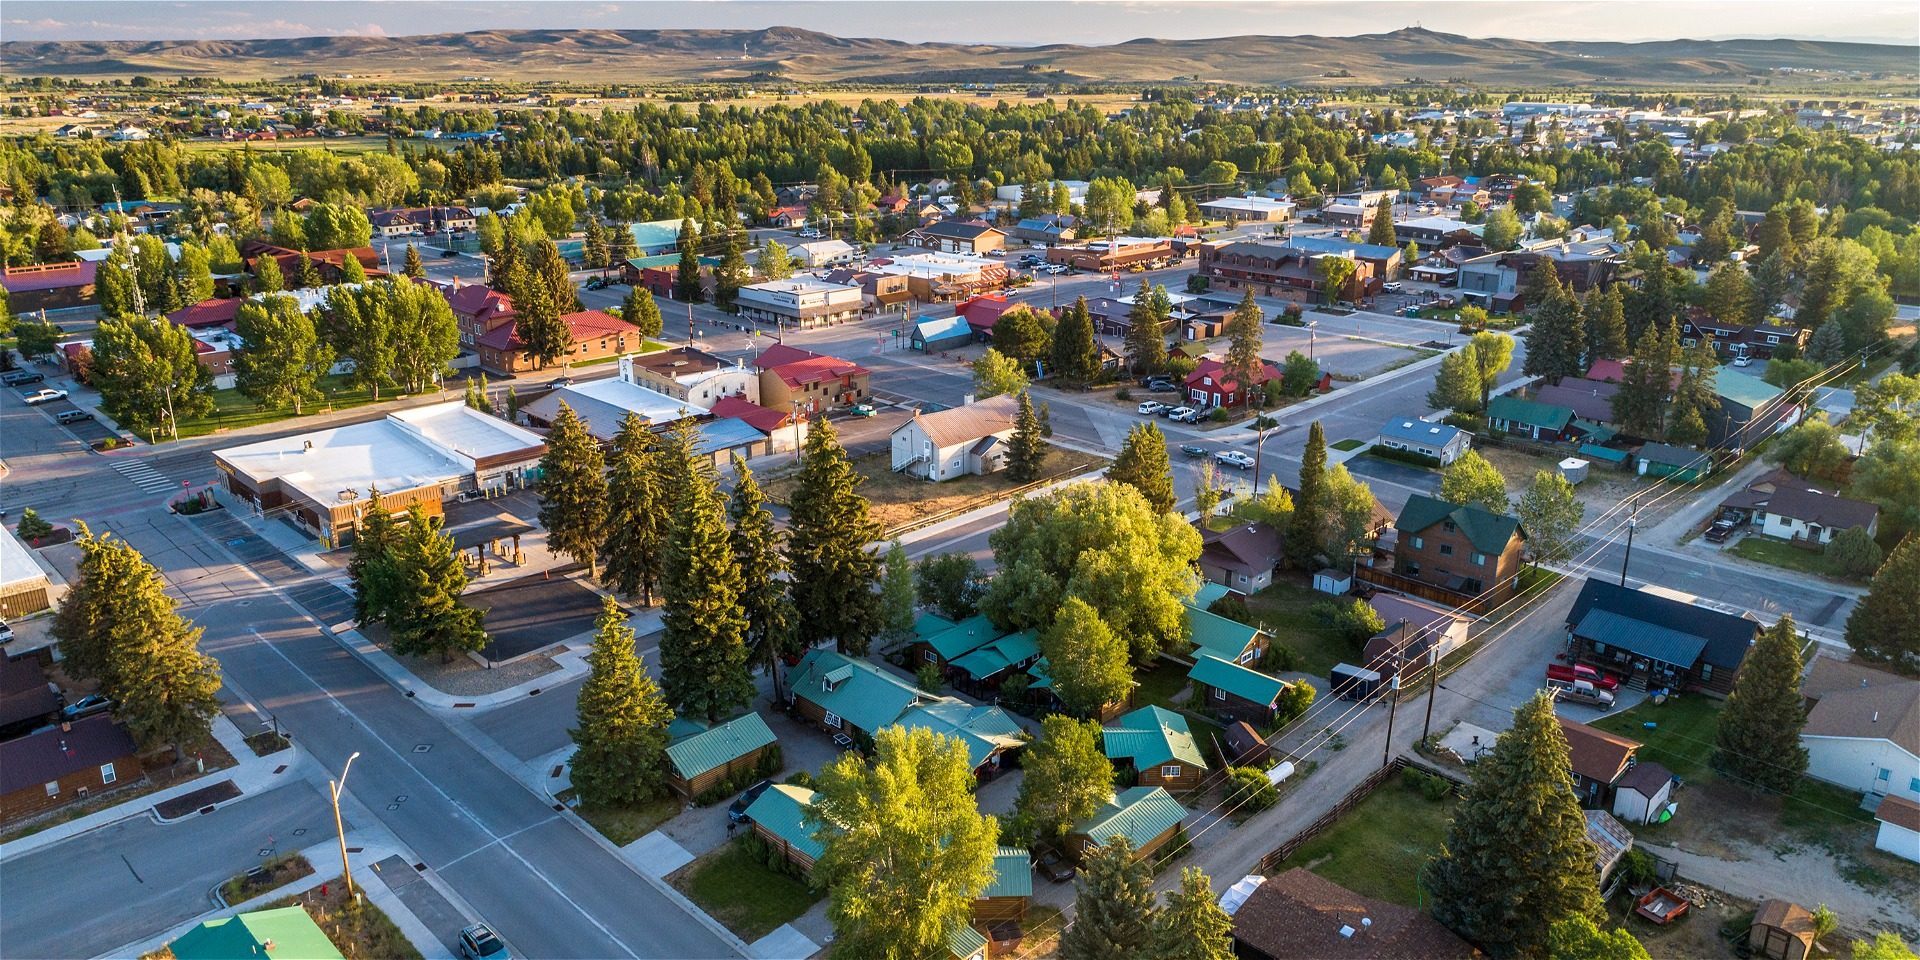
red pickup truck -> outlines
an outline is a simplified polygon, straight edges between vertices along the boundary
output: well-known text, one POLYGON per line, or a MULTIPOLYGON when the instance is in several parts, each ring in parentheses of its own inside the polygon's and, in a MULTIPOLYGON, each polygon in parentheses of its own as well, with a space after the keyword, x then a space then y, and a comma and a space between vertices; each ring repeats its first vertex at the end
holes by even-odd
POLYGON ((1590 684, 1595 688, 1611 693, 1617 691, 1619 684, 1618 678, 1586 665, 1549 664, 1546 673, 1548 680, 1570 684, 1580 680, 1590 684))

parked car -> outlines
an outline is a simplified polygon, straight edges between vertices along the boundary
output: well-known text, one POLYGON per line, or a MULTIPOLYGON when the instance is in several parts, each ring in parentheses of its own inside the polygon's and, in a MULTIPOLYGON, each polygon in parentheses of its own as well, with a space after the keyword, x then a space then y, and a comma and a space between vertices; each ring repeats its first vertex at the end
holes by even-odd
POLYGON ((1163 414, 1171 420, 1178 421, 1185 421, 1187 417, 1196 412, 1193 407, 1183 405, 1176 407, 1172 407, 1162 410, 1163 414))
POLYGON ((584 287, 589 290, 598 290, 603 289, 610 285, 609 281, 600 277, 589 278, 584 287))
POLYGON ((1242 451, 1234 450, 1217 451, 1213 456, 1215 461, 1223 465, 1243 470, 1252 469, 1255 465, 1254 458, 1242 451))
POLYGON ((67 424, 94 420, 94 415, 90 412, 83 409, 76 408, 59 412, 55 418, 58 424, 67 424))
POLYGON ((1584 682, 1596 688, 1610 692, 1618 691, 1619 679, 1588 665, 1578 664, 1571 665, 1559 664, 1550 664, 1547 668, 1547 678, 1551 681, 1560 681, 1565 683, 1584 682))
POLYGON ((1145 388, 1151 391, 1158 392, 1170 392, 1179 389, 1173 381, 1164 379, 1149 379, 1145 384, 1145 388))
POLYGON ((1076 876, 1076 871, 1072 864, 1063 859, 1059 853, 1054 851, 1048 851, 1040 857, 1036 865, 1043 876, 1053 883, 1070 883, 1076 876))
POLYGON ((24 395, 22 400, 29 405, 36 405, 67 398, 68 391, 51 388, 43 388, 33 393, 24 395))
POLYGON ((1177 422, 1190 423, 1197 423, 1208 413, 1204 410, 1191 407, 1182 407, 1169 415, 1169 419, 1177 422))
POLYGON ((1567 682, 1554 680, 1550 678, 1547 685, 1557 691, 1558 698, 1564 701, 1584 704, 1604 709, 1612 707, 1615 701, 1614 694, 1597 688, 1585 681, 1575 681, 1567 682))
POLYGON ((14 638, 14 633, 11 627, 4 619, 0 619, 0 645, 9 642, 14 638))
POLYGON ((89 716, 109 711, 116 705, 113 700, 98 694, 92 694, 84 697, 64 707, 61 712, 63 721, 71 722, 89 716))
POLYGON ((1199 444, 1189 443, 1180 445, 1181 452, 1189 457, 1196 458, 1206 456, 1208 452, 1205 447, 1199 444))
POLYGON ((459 953, 467 960, 506 960, 510 955, 504 942, 484 923, 477 923, 464 928, 459 935, 459 953))
POLYGON ((864 417, 872 417, 876 415, 877 411, 871 404, 863 403, 854 405, 851 409, 851 413, 857 416, 864 417))
POLYGON ((1387 281, 1382 286, 1383 291, 1391 293, 1399 293, 1403 288, 1403 284, 1399 281, 1387 281))
POLYGON ((9 386, 16 386, 44 382, 44 375, 36 371, 20 369, 0 374, 0 383, 9 386))
POLYGON ((1148 400, 1139 404, 1137 408, 1137 413, 1144 416, 1156 415, 1167 409, 1167 405, 1158 401, 1148 400))
POLYGON ((763 779, 746 789, 727 809, 727 817, 730 822, 737 824, 742 824, 749 821, 745 811, 755 800, 773 785, 773 781, 769 779, 763 779))
POLYGON ((1752 365, 1752 358, 1744 354, 1737 357, 1733 360, 1732 365, 1736 367, 1747 367, 1752 365))

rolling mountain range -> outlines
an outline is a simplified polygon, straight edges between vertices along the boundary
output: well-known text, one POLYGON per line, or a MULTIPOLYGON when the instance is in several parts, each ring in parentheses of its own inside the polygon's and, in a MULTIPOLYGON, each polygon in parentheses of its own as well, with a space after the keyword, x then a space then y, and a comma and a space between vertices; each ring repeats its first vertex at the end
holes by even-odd
POLYGON ((1738 83, 1776 68, 1838 70, 1912 78, 1920 61, 1914 47, 1801 40, 1664 41, 1636 43, 1480 39, 1413 28, 1373 35, 1338 37, 1252 35, 1191 40, 1142 39, 1102 46, 1059 44, 1028 47, 844 38, 796 28, 778 27, 759 30, 497 30, 400 37, 351 36, 209 41, 32 41, 0 43, 0 69, 10 76, 216 76, 230 79, 273 78, 309 74, 442 80, 486 75, 500 79, 640 82, 766 80, 892 84, 975 82, 1154 82, 1180 78, 1249 84, 1386 83, 1413 77, 1525 87, 1591 83, 1636 84, 1738 83))

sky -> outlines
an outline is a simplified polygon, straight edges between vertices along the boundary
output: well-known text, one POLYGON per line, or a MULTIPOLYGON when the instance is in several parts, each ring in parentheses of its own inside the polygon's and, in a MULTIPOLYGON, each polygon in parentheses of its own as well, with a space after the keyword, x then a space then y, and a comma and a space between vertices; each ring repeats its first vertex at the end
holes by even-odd
POLYGON ((1240 0, 1138 0, 1134 2, 1025 2, 1021 0, 906 0, 839 2, 740 0, 674 0, 670 2, 581 2, 577 0, 514 0, 505 3, 440 0, 8 0, 0 8, 0 37, 9 40, 176 40, 278 38, 331 35, 410 35, 501 28, 759 28, 790 25, 843 36, 928 41, 1028 44, 1058 43, 1105 44, 1143 37, 1181 39, 1252 34, 1337 36, 1380 33, 1411 26, 1471 36, 1545 40, 1610 40, 1796 38, 1920 45, 1920 0, 1603 0, 1424 0, 1302 0, 1298 2, 1244 2, 1240 0))

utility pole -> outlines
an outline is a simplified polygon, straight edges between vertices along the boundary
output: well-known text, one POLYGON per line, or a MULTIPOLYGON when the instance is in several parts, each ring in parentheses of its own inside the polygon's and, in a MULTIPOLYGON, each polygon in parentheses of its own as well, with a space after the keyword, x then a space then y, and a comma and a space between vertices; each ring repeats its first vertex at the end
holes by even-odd
POLYGON ((1428 679, 1430 686, 1425 715, 1422 740, 1426 740, 1431 731, 1431 723, 1433 707, 1440 679, 1437 672, 1437 663, 1439 652, 1439 646, 1436 642, 1429 647, 1428 679))
POLYGON ((1397 711, 1397 694, 1400 687, 1400 676, 1397 670, 1390 687, 1390 709, 1386 740, 1383 750, 1382 768, 1386 767, 1390 763, 1391 753, 1391 747, 1395 715, 1397 711))
POLYGON ((1631 501, 1627 540, 1621 566, 1619 585, 1624 588, 1626 584, 1628 567, 1631 559, 1631 552, 1635 531, 1637 527, 1637 507, 1638 495, 1636 494, 1631 501))

